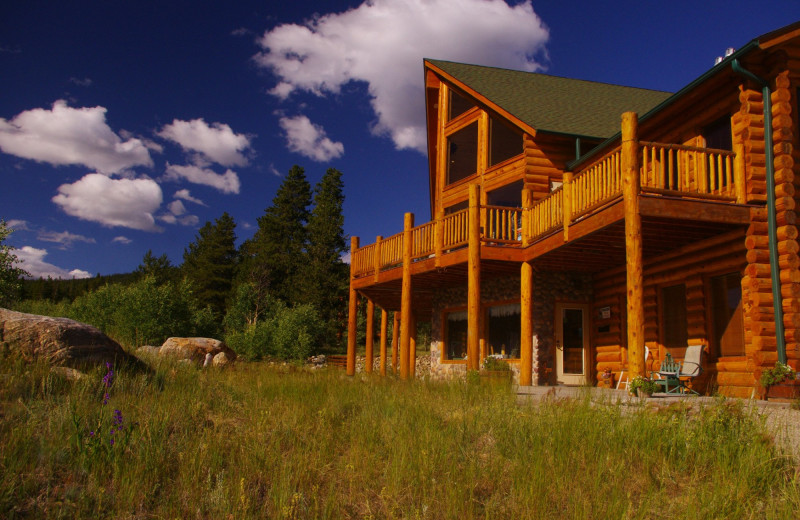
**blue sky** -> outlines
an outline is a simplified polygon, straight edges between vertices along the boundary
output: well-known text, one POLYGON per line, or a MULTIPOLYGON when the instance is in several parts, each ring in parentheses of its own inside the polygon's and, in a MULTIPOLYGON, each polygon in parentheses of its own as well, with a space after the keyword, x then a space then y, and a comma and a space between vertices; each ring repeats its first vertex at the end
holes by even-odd
POLYGON ((201 225, 226 211, 234 217, 240 242, 254 234, 257 219, 270 204, 283 175, 295 164, 303 166, 313 186, 330 166, 345 173, 345 232, 370 244, 378 234, 388 236, 401 230, 404 211, 413 211, 419 223, 429 219, 423 116, 422 57, 428 57, 541 72, 561 76, 669 91, 677 90, 703 73, 728 46, 737 48, 760 35, 800 19, 798 0, 735 1, 505 2, 501 0, 448 0, 296 1, 40 2, 2 2, 0 18, 0 216, 16 228, 9 241, 32 274, 65 277, 128 272, 136 268, 148 248, 180 265, 183 251, 201 225))

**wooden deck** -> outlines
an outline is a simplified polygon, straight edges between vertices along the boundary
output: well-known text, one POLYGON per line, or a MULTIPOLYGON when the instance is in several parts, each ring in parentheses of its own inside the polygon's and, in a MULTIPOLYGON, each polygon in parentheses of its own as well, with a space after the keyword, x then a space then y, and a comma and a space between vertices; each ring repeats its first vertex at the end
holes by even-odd
MULTIPOLYGON (((480 266, 482 278, 503 274, 519 274, 519 263, 529 261, 538 269, 598 272, 625 264, 625 217, 622 188, 621 152, 617 147, 575 174, 565 173, 563 185, 544 198, 523 209, 480 205, 480 266)), ((641 142, 639 146, 639 211, 642 223, 644 261, 697 242, 750 224, 750 207, 744 203, 746 191, 743 173, 736 170, 733 152, 673 145, 641 142)), ((353 287, 385 309, 398 310, 400 306, 404 242, 408 236, 412 242, 410 273, 414 278, 414 308, 423 311, 429 309, 431 295, 437 290, 467 281, 469 212, 467 208, 356 249, 351 256, 353 287)))

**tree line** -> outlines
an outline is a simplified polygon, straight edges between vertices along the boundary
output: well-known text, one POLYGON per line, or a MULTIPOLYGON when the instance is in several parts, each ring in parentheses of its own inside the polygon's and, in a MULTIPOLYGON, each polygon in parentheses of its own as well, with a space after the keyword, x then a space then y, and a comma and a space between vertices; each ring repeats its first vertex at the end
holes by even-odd
MULTIPOLYGON (((26 312, 68 316, 94 325, 129 347, 158 343, 170 335, 191 335, 224 336, 230 346, 247 358, 302 358, 317 352, 340 351, 344 345, 349 268, 340 258, 346 250, 343 213, 344 198, 342 172, 329 168, 312 191, 303 168, 294 165, 282 182, 271 204, 258 220, 258 227, 253 237, 236 247, 236 224, 227 211, 212 222, 205 223, 184 251, 182 265, 174 266, 165 254, 158 257, 149 250, 134 273, 83 280, 28 280, 13 286, 17 302, 13 307, 26 312)), ((15 272, 9 277, 16 280, 20 273, 15 272)))

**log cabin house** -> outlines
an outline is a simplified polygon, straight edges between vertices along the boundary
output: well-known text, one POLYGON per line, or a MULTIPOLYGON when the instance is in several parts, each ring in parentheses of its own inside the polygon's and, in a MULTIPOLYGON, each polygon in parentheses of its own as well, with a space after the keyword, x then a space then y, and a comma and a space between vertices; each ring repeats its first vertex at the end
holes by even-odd
POLYGON ((758 388, 759 373, 781 359, 797 369, 800 359, 800 262, 796 208, 800 178, 798 148, 798 95, 800 91, 800 21, 757 38, 733 52, 675 94, 431 59, 424 60, 431 221, 420 223, 408 212, 401 232, 363 245, 352 237, 348 345, 348 374, 355 373, 357 299, 367 298, 367 370, 372 370, 375 305, 381 309, 381 373, 387 367, 387 311, 395 311, 392 364, 403 378, 415 376, 415 322, 431 321, 431 375, 437 377, 480 369, 487 355, 508 360, 520 385, 594 385, 605 370, 643 375, 657 368, 668 353, 680 361, 688 345, 704 345, 704 375, 692 384, 702 392, 751 397, 758 388))

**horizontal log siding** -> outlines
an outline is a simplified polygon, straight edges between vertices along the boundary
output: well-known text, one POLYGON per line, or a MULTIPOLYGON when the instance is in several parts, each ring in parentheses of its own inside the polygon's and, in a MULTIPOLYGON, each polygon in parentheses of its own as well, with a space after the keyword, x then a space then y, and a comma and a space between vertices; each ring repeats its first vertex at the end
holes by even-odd
MULTIPOLYGON (((733 233, 690 246, 684 254, 666 255, 663 260, 647 261, 644 270, 644 315, 645 341, 653 358, 646 362, 646 372, 657 371, 667 352, 661 343, 659 297, 660 287, 681 284, 686 284, 688 343, 709 345, 712 328, 709 296, 705 289, 708 277, 743 270, 746 264, 744 237, 733 233)), ((595 372, 599 375, 609 367, 618 379, 620 370, 627 370, 626 328, 625 311, 626 307, 625 272, 618 268, 596 275, 594 279, 594 346, 597 353, 595 372), (610 308, 610 318, 601 319, 600 310, 610 308)), ((752 371, 746 371, 746 363, 736 358, 723 358, 715 356, 706 358, 704 381, 697 382, 711 390, 717 386, 721 393, 733 396, 750 397, 756 382, 752 371)), ((670 349, 670 353, 679 360, 683 359, 685 349, 670 349)), ((745 332, 745 348, 748 349, 749 334, 745 332)), ((746 296, 743 286, 743 305, 746 296)), ((745 318, 745 331, 748 322, 745 318)))

